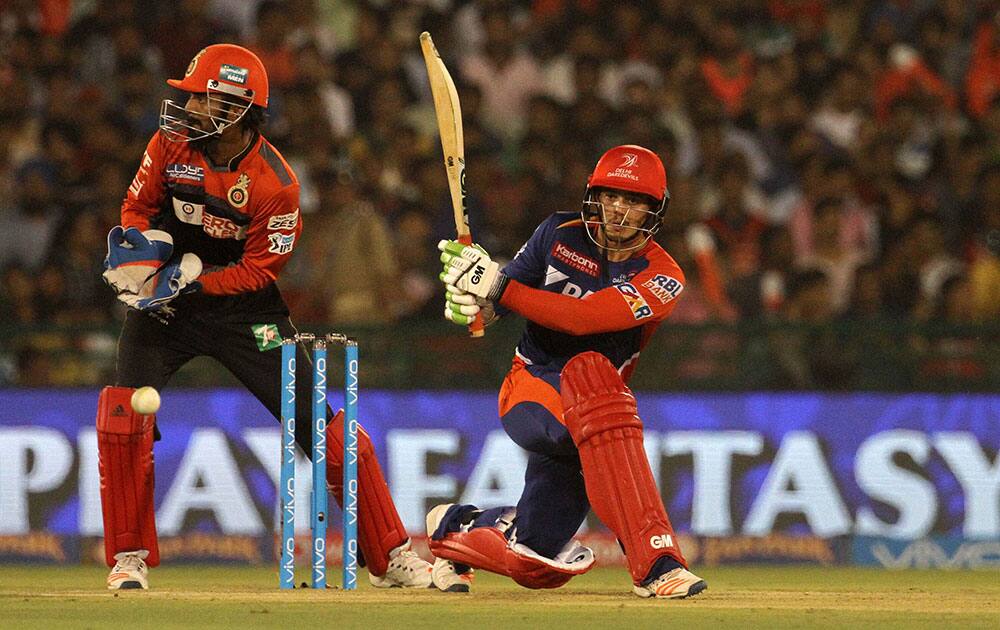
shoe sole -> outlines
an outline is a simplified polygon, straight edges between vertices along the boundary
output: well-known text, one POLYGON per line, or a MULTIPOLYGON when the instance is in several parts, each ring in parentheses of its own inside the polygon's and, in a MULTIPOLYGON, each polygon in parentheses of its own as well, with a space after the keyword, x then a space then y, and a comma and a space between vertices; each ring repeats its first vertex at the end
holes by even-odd
POLYGON ((696 596, 706 590, 707 590, 707 584, 703 579, 688 588, 687 592, 683 595, 666 597, 662 596, 658 597, 651 590, 646 595, 632 591, 637 595, 643 598, 676 599, 677 600, 684 599, 696 596))

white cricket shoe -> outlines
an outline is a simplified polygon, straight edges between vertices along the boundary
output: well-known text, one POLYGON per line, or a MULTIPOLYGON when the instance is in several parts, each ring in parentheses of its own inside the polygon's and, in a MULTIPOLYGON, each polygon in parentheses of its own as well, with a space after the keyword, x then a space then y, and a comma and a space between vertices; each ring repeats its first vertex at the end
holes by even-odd
POLYGON ((693 596, 707 589, 707 585, 705 581, 687 570, 679 567, 663 574, 645 586, 633 586, 633 592, 640 597, 648 598, 653 597, 657 598, 680 599, 693 596))
POLYGON ((145 560, 149 553, 146 549, 129 552, 121 552, 115 555, 116 565, 111 571, 107 579, 107 586, 109 590, 131 589, 148 589, 148 569, 145 560))
POLYGON ((470 567, 465 573, 458 573, 453 562, 442 558, 436 558, 433 566, 432 575, 432 582, 435 587, 444 592, 461 593, 469 593, 474 576, 474 570, 470 567))
POLYGON ((370 584, 378 588, 427 588, 432 586, 432 566, 415 552, 410 549, 410 543, 408 539, 404 544, 390 551, 390 558, 387 570, 384 576, 376 576, 369 573, 370 584))
MULTIPOLYGON (((469 568, 465 573, 458 573, 453 562, 442 558, 436 558, 433 566, 432 577, 433 586, 444 592, 457 592, 466 593, 470 591, 471 583, 474 576, 473 569, 469 568)), ((426 527, 428 538, 436 531, 448 510, 453 504, 440 504, 431 509, 426 516, 426 527)))

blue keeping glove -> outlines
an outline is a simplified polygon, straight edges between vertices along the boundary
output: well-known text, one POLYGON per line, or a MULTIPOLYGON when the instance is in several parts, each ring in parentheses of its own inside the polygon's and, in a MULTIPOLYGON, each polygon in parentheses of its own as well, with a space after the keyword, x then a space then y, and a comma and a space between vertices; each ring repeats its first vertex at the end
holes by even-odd
POLYGON ((104 262, 103 279, 120 295, 124 293, 139 294, 142 287, 171 257, 173 250, 173 243, 171 235, 161 230, 148 230, 142 233, 136 228, 125 229, 121 226, 116 226, 108 233, 108 250, 104 262))
POLYGON ((202 270, 202 262, 196 254, 186 253, 179 260, 166 264, 143 284, 137 293, 123 292, 118 295, 119 300, 131 307, 143 311, 155 313, 162 312, 169 314, 170 310, 166 305, 180 295, 199 290, 202 285, 196 281, 202 270))

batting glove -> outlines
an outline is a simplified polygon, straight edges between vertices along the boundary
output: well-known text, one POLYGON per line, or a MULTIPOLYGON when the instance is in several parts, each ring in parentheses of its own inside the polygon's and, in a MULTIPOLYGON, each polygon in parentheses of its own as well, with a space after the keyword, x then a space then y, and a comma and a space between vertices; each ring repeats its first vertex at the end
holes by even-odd
POLYGON ((493 261, 485 250, 477 245, 464 245, 457 241, 449 240, 441 240, 437 247, 442 253, 440 259, 445 268, 439 277, 446 286, 453 286, 459 290, 490 301, 497 301, 503 293, 509 281, 508 277, 500 271, 499 264, 493 261))

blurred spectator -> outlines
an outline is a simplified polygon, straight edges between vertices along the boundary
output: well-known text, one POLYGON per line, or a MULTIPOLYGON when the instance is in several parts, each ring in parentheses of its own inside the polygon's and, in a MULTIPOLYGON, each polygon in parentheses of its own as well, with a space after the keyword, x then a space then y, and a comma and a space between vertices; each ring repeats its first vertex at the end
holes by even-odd
POLYGON ((814 210, 813 244, 812 253, 797 259, 796 264, 801 268, 815 268, 823 271, 829 281, 831 305, 835 312, 839 313, 847 308, 853 288, 856 269, 867 260, 868 254, 862 248, 846 246, 841 239, 843 220, 844 222, 843 198, 829 197, 819 201, 814 210))
POLYGON ((709 93, 721 103, 729 116, 736 117, 743 112, 746 96, 753 80, 754 66, 752 54, 742 45, 740 32, 734 17, 722 16, 715 22, 711 40, 714 50, 702 59, 700 65, 702 78, 709 89, 709 93))
POLYGON ((467 81, 477 86, 483 93, 482 121, 486 126, 506 141, 512 141, 520 135, 523 125, 523 117, 528 98, 541 91, 541 72, 534 58, 526 48, 518 46, 515 39, 515 31, 509 10, 505 8, 492 8, 483 13, 485 40, 481 50, 464 59, 460 66, 461 76, 467 81))
POLYGON ((966 98, 969 111, 975 117, 982 117, 993 100, 1000 96, 1000 33, 996 13, 991 18, 982 20, 976 28, 966 82, 966 98))
POLYGON ((771 386, 807 389, 837 389, 849 387, 852 380, 857 348, 846 347, 840 342, 834 329, 829 326, 833 321, 835 311, 831 296, 830 282, 824 272, 817 270, 808 270, 797 273, 791 278, 783 311, 784 320, 796 327, 776 331, 771 334, 771 347, 778 362, 778 381, 771 386))
POLYGON ((56 231, 62 220, 62 211, 53 201, 53 176, 43 163, 23 168, 18 177, 16 193, 13 207, 0 214, 0 266, 15 261, 31 271, 37 270, 43 263, 53 242, 56 231))
POLYGON ((290 38, 291 26, 287 9, 282 2, 275 0, 265 0, 257 6, 255 23, 256 29, 249 48, 256 53, 268 70, 267 75, 273 90, 291 87, 296 81, 298 72, 295 53, 291 46, 290 38))
POLYGON ((857 251, 869 256, 877 250, 877 224, 872 210, 863 203, 857 192, 855 175, 849 161, 839 158, 825 162, 821 173, 817 172, 812 175, 816 178, 814 190, 809 191, 814 195, 818 194, 819 198, 804 197, 799 205, 793 210, 789 223, 797 260, 805 259, 815 254, 815 206, 821 197, 840 197, 842 201, 841 207, 843 216, 839 226, 841 245, 848 251, 857 251))
POLYGON ((396 294, 399 281, 399 271, 393 249, 393 235, 387 222, 346 172, 326 172, 317 177, 322 213, 311 218, 310 229, 298 248, 295 259, 299 292, 296 312, 306 314, 314 321, 334 321, 343 326, 388 324, 397 318, 396 294))

